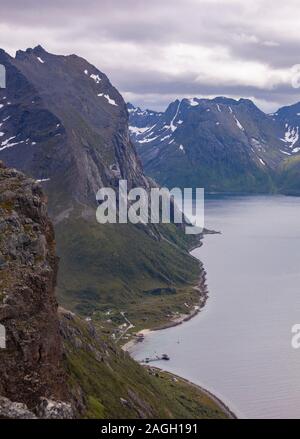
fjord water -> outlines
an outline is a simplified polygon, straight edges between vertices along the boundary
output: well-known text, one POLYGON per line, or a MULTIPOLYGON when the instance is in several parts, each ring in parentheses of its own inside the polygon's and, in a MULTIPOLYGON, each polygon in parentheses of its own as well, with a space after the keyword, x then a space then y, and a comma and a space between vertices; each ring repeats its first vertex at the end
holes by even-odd
POLYGON ((168 353, 171 361, 159 361, 152 364, 182 376, 206 388, 222 399, 241 418, 300 418, 300 351, 291 347, 291 327, 300 320, 300 198, 277 196, 215 197, 206 201, 206 228, 222 231, 222 235, 206 235, 203 246, 193 251, 193 255, 203 261, 207 274, 209 298, 205 307, 198 316, 186 323, 170 329, 149 333, 144 342, 134 346, 130 353, 139 360, 161 353, 168 353))

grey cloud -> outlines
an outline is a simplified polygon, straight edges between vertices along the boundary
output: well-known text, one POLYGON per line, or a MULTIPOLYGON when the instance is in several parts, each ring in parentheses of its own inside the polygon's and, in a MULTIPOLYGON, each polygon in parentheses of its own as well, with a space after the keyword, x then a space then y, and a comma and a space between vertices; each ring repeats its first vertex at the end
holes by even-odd
POLYGON ((243 0, 183 0, 174 2, 173 0, 100 0, 71 0, 46 0, 42 2, 35 0, 12 0, 1 3, 0 32, 3 48, 11 52, 41 43, 47 50, 59 53, 77 53, 86 58, 106 73, 125 96, 134 96, 137 104, 144 105, 151 102, 156 109, 162 109, 171 97, 190 95, 204 96, 209 95, 223 95, 253 97, 268 107, 287 103, 298 99, 300 93, 288 85, 276 85, 272 90, 243 84, 235 79, 231 82, 219 80, 214 85, 203 81, 197 82, 197 73, 192 68, 177 73, 162 71, 160 65, 164 60, 171 45, 187 44, 202 50, 208 47, 215 55, 215 64, 207 66, 203 60, 203 69, 218 69, 222 70, 222 54, 225 50, 232 62, 245 63, 251 61, 267 66, 270 71, 289 67, 300 62, 298 58, 300 39, 300 26, 297 27, 298 4, 296 0, 286 2, 266 0, 254 0, 248 3, 243 0), (288 17, 295 25, 287 28, 288 17))

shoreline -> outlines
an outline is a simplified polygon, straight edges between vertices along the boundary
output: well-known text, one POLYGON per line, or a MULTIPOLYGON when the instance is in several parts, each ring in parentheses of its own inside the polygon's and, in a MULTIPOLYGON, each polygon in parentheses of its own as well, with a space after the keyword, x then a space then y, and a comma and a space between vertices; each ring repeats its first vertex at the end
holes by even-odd
MULTIPOLYGON (((194 288, 199 291, 199 304, 194 306, 194 310, 189 314, 185 314, 180 316, 174 320, 167 323, 159 327, 150 329, 146 328, 136 333, 136 337, 128 341, 124 345, 120 346, 122 350, 130 355, 130 349, 138 343, 142 343, 144 341, 138 339, 138 336, 146 336, 152 332, 171 328, 182 324, 190 320, 199 314, 201 310, 206 304, 209 294, 206 282, 206 276, 207 274, 201 261, 196 258, 199 262, 200 270, 200 277, 198 283, 194 288)), ((207 389, 181 376, 160 368, 151 366, 153 368, 168 374, 187 383, 191 386, 196 388, 201 391, 213 400, 219 407, 222 410, 228 415, 229 419, 239 419, 236 415, 222 400, 207 389)), ((202 247, 203 243, 202 241, 203 235, 198 246, 193 246, 189 252, 192 257, 191 252, 196 249, 202 247)), ((211 234, 217 234, 221 232, 211 232, 211 234)), ((146 368, 150 366, 142 365, 146 368)))
POLYGON ((175 327, 184 323, 188 321, 197 316, 205 305, 209 295, 208 289, 206 283, 206 272, 203 263, 199 259, 192 255, 193 251, 203 246, 203 240, 206 234, 219 234, 222 232, 206 229, 202 233, 199 238, 199 242, 189 248, 189 253, 191 257, 197 260, 199 264, 200 272, 198 282, 193 288, 199 292, 199 297, 198 304, 194 305, 194 308, 192 312, 188 314, 182 314, 172 320, 167 321, 166 323, 154 328, 145 328, 137 332, 133 338, 129 340, 125 343, 121 345, 121 349, 127 353, 134 345, 143 341, 144 340, 139 339, 140 336, 145 336, 151 332, 157 331, 170 328, 175 327))
MULTIPOLYGON (((151 365, 151 369, 155 369, 158 371, 169 374, 169 375, 178 379, 199 390, 206 395, 212 399, 218 406, 221 410, 222 410, 228 415, 229 419, 239 419, 236 415, 222 400, 207 389, 183 377, 158 367, 152 366, 151 365)), ((148 367, 150 366, 146 366, 144 367, 148 367)))
MULTIPOLYGON (((193 288, 199 292, 199 300, 197 305, 194 305, 194 309, 188 314, 183 314, 157 327, 151 328, 146 328, 139 331, 136 334, 133 338, 122 345, 121 348, 123 351, 128 352, 135 344, 143 342, 143 341, 139 339, 139 336, 145 336, 152 332, 163 330, 178 326, 188 321, 197 316, 204 307, 209 296, 208 289, 206 283, 206 272, 203 267, 203 263, 198 260, 200 268, 200 275, 198 283, 193 288)), ((202 241, 200 245, 191 249, 190 252, 202 246, 202 241)))

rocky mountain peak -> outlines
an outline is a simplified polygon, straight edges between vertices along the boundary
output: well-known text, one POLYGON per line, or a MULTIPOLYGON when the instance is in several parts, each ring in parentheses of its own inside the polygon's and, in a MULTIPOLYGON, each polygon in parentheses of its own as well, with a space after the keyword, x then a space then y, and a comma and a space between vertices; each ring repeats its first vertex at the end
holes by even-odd
POLYGON ((32 54, 36 55, 40 55, 45 54, 47 53, 45 49, 40 45, 38 45, 33 48, 28 48, 24 50, 18 50, 16 53, 16 59, 25 59, 23 58, 27 56, 25 55, 32 55, 32 54))
POLYGON ((10 166, 21 170, 36 179, 42 181, 46 193, 50 195, 50 211, 56 216, 79 205, 96 206, 95 196, 99 188, 105 186, 115 186, 121 177, 127 179, 129 187, 149 185, 128 134, 128 114, 124 100, 117 90, 113 87, 106 75, 82 58, 75 55, 62 56, 50 54, 40 46, 24 51, 18 51, 15 59, 5 54, 1 57, 7 71, 7 90, 0 90, 0 158, 10 166))

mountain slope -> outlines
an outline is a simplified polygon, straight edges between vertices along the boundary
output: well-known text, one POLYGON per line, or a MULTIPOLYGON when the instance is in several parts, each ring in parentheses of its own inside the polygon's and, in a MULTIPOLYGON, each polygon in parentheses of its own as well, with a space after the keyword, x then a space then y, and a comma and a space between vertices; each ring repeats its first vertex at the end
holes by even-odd
POLYGON ((288 151, 289 155, 295 154, 300 151, 299 129, 300 123, 300 102, 293 105, 280 108, 276 113, 270 115, 277 123, 281 123, 284 127, 284 136, 282 136, 282 140, 289 146, 290 151, 288 151))
POLYGON ((171 187, 188 187, 192 186, 205 187, 207 191, 254 192, 268 192, 276 190, 276 179, 282 165, 288 157, 298 155, 298 127, 293 130, 294 120, 289 125, 282 115, 267 115, 261 111, 250 100, 244 99, 237 100, 221 97, 213 99, 185 99, 171 103, 165 112, 158 119, 153 126, 146 115, 141 110, 137 111, 130 106, 130 131, 136 134, 132 136, 147 173, 162 184, 171 187))
POLYGON ((281 164, 277 181, 280 192, 292 195, 300 195, 300 145, 299 133, 300 121, 300 102, 293 105, 280 108, 276 113, 271 116, 284 126, 285 130, 283 140, 288 145, 289 149, 286 153, 286 159, 281 164))
POLYGON ((58 265, 52 224, 47 215, 46 199, 39 184, 17 171, 7 168, 0 161, 0 324, 6 327, 6 345, 0 347, 0 418, 106 418, 225 418, 229 415, 225 407, 200 389, 170 375, 145 369, 120 350, 105 333, 90 322, 84 321, 70 312, 62 309, 58 312, 55 294, 55 288, 58 265))
POLYGON ((59 56, 48 53, 41 47, 18 52, 14 59, 1 50, 0 63, 5 65, 7 72, 7 90, 0 90, 0 157, 10 166, 20 169, 41 182, 49 200, 49 210, 55 224, 58 248, 62 269, 59 274, 58 285, 60 303, 79 312, 91 314, 111 306, 118 311, 133 309, 138 313, 140 301, 158 315, 153 320, 163 321, 174 304, 180 303, 182 310, 187 299, 196 303, 198 299, 193 288, 199 274, 199 263, 188 255, 188 247, 195 244, 194 238, 187 238, 181 229, 170 225, 157 226, 125 225, 101 225, 96 222, 96 193, 100 187, 107 186, 117 188, 120 178, 128 180, 128 188, 140 186, 149 189, 154 183, 145 176, 134 147, 129 138, 127 109, 123 99, 104 74, 83 59, 75 55, 59 56), (147 292, 161 288, 161 298, 153 296, 147 292), (175 295, 164 294, 165 288, 175 288, 175 295))
POLYGON ((58 214, 78 203, 95 205, 95 194, 101 186, 114 186, 120 177, 127 179, 129 185, 148 185, 128 136, 126 107, 123 99, 104 74, 77 55, 59 56, 50 54, 39 46, 34 49, 18 51, 15 59, 0 51, 0 61, 7 69, 7 90, 1 90, 1 158, 10 165, 23 170, 37 179, 45 180, 44 185, 50 195, 50 211, 58 214))
POLYGON ((74 397, 77 414, 80 418, 121 419, 135 418, 158 419, 179 419, 210 419, 231 417, 227 410, 222 404, 217 402, 207 393, 177 377, 151 368, 145 368, 131 359, 129 355, 114 345, 90 323, 86 323, 73 314, 64 310, 60 310, 61 332, 64 340, 65 358, 65 367, 69 378, 68 382, 74 397))

